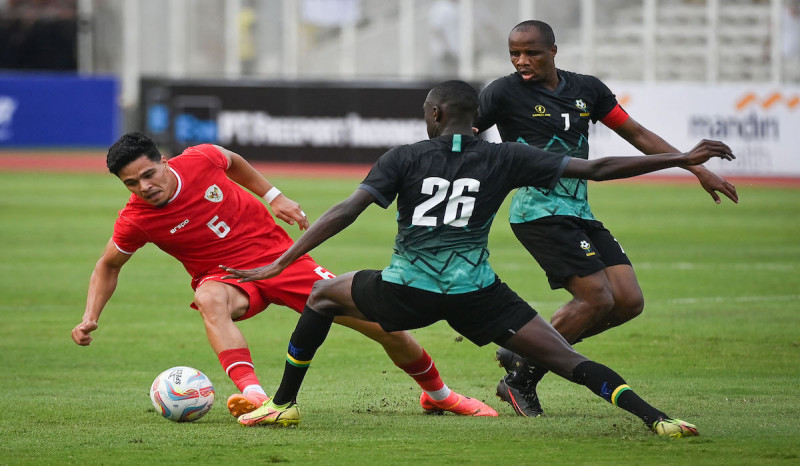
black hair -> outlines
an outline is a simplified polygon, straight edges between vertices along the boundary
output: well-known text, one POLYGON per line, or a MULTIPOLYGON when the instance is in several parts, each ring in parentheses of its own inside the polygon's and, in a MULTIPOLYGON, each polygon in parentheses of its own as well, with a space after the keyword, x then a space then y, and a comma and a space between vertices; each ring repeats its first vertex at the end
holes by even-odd
POLYGON ((118 176, 119 172, 126 166, 143 155, 147 156, 149 160, 156 162, 160 160, 162 156, 154 142, 149 138, 143 134, 138 132, 131 132, 125 134, 110 147, 107 154, 107 167, 110 173, 118 176))
POLYGON ((536 20, 527 20, 516 25, 511 31, 512 33, 515 31, 527 31, 531 29, 537 29, 541 35, 544 41, 546 46, 551 47, 555 44, 555 37, 554 32, 550 25, 542 21, 536 20))
POLYGON ((430 95, 443 105, 445 105, 454 112, 470 116, 476 114, 478 109, 478 94, 474 87, 464 81, 456 80, 451 80, 440 83, 430 91, 430 95))

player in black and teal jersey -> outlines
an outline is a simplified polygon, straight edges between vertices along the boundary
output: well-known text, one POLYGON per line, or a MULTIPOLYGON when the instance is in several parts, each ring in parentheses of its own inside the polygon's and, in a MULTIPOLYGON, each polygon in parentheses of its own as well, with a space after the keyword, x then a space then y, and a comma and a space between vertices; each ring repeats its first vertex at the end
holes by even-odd
MULTIPOLYGON (((553 313, 551 323, 570 344, 631 320, 643 311, 644 299, 631 263, 619 243, 592 213, 588 203, 586 180, 563 177, 554 188, 526 187, 519 189, 512 199, 510 218, 512 231, 545 271, 552 289, 565 288, 574 298, 553 313)), ((554 153, 582 159, 589 159, 589 124, 601 121, 645 154, 679 152, 673 146, 632 119, 622 108, 609 88, 595 77, 557 69, 554 60, 557 51, 554 34, 549 25, 540 21, 526 21, 514 27, 509 36, 509 53, 516 72, 491 83, 481 92, 478 118, 475 125, 481 132, 496 124, 503 141, 524 143, 554 153)), ((509 373, 497 385, 497 394, 523 416, 538 416, 543 412, 535 388, 547 370, 529 365, 521 358, 500 348, 496 356, 509 373)), ((737 203, 738 198, 733 185, 701 166, 685 167, 697 176, 704 189, 719 203, 718 191, 737 203)))
POLYGON ((394 148, 381 157, 355 192, 347 199, 328 210, 285 254, 268 266, 250 270, 224 269, 245 281, 265 279, 278 275, 291 261, 347 227, 373 202, 386 209, 397 198, 398 233, 390 265, 382 271, 363 270, 316 283, 290 341, 284 375, 278 390, 269 403, 238 419, 243 425, 294 424, 300 421, 295 399, 313 356, 326 337, 334 315, 378 322, 386 331, 420 328, 442 320, 478 346, 494 342, 574 382, 582 384, 606 400, 638 416, 658 434, 674 436, 697 435, 696 427, 683 421, 672 419, 637 396, 616 372, 575 352, 563 337, 497 277, 489 264, 487 245, 490 226, 505 197, 513 189, 524 185, 553 190, 562 176, 600 180, 627 177, 669 167, 699 164, 714 156, 732 160, 730 149, 718 141, 703 141, 688 154, 665 154, 648 157, 610 157, 590 161, 553 154, 519 143, 492 144, 471 135, 472 124, 477 113, 478 102, 476 90, 462 81, 447 81, 430 90, 423 107, 430 140, 394 148))

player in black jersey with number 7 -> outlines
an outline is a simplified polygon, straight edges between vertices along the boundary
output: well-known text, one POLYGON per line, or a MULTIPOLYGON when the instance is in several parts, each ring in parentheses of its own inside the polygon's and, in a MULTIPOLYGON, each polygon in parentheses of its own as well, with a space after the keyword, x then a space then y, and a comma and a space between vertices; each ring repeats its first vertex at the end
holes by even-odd
POLYGON ((493 342, 517 353, 571 381, 583 385, 602 398, 642 419, 655 433, 677 437, 697 434, 696 427, 670 417, 641 399, 616 372, 575 352, 563 337, 497 277, 488 262, 488 234, 494 216, 509 192, 519 186, 553 187, 562 176, 600 180, 633 176, 669 167, 700 164, 712 157, 735 158, 723 142, 703 141, 687 154, 665 154, 646 157, 611 157, 590 161, 558 155, 517 143, 492 144, 472 136, 471 129, 478 107, 477 92, 463 81, 447 81, 430 90, 423 107, 430 140, 394 148, 382 156, 356 191, 347 199, 328 210, 290 249, 269 266, 248 270, 224 269, 245 281, 265 279, 276 276, 295 259, 347 227, 373 202, 386 209, 397 196, 398 232, 390 265, 382 271, 363 270, 316 283, 290 341, 283 379, 273 399, 259 409, 238 418, 243 425, 290 425, 300 423, 295 398, 314 354, 325 339, 334 317, 340 315, 379 323, 385 331, 420 328, 442 320, 478 346, 493 342))
MULTIPOLYGON (((643 311, 644 299, 631 263, 621 246, 603 224, 595 219, 588 204, 586 180, 565 176, 553 187, 528 186, 517 190, 511 204, 510 221, 513 232, 546 273, 551 289, 565 288, 573 298, 553 313, 550 324, 571 344, 629 321, 643 311)), ((613 93, 596 77, 557 69, 555 63, 557 49, 552 27, 540 21, 525 21, 512 28, 508 41, 510 58, 517 72, 492 82, 480 94, 479 115, 475 125, 480 132, 496 125, 503 141, 521 142, 547 151, 583 159, 589 158, 589 123, 599 121, 613 130, 644 154, 679 152, 672 145, 631 118, 618 103, 613 93)), ((547 370, 529 364, 522 358, 500 348, 496 357, 509 373, 497 385, 497 395, 510 404, 519 415, 536 416, 543 412, 535 388, 547 370)), ((734 186, 700 165, 685 168, 693 173, 716 202, 720 202, 718 191, 736 203, 738 199, 734 186)))

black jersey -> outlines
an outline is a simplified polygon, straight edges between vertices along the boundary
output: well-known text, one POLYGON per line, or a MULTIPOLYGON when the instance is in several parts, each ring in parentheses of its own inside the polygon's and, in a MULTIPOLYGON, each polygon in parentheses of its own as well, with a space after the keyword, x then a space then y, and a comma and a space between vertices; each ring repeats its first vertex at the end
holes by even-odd
MULTIPOLYGON (((588 159, 589 152, 588 133, 590 121, 595 122, 605 117, 618 104, 614 94, 597 77, 558 70, 559 84, 554 91, 524 81, 517 73, 495 80, 480 93, 479 116, 475 126, 482 131, 496 124, 502 140, 524 143, 547 151, 579 158, 588 159)), ((511 212, 511 223, 520 223, 551 215, 567 215, 590 219, 594 219, 588 205, 585 180, 564 178, 554 190, 531 187, 520 189, 513 198, 511 212)))
POLYGON ((535 186, 551 190, 557 183, 569 158, 516 143, 493 144, 467 135, 451 135, 397 147, 382 155, 359 187, 371 193, 381 207, 387 208, 397 196, 398 231, 391 263, 381 274, 386 281, 440 293, 465 293, 488 286, 495 281, 495 274, 488 263, 488 233, 495 215, 510 190, 523 186, 535 186))

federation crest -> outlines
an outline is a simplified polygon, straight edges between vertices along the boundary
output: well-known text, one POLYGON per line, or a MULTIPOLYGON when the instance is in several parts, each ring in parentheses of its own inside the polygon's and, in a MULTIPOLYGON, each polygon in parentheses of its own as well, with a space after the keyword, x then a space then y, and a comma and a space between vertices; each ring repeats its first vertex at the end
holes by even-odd
POLYGON ((215 184, 207 188, 205 193, 204 198, 212 202, 218 203, 223 200, 223 194, 220 188, 215 184))
POLYGON ((586 107, 586 103, 581 99, 577 99, 575 102, 575 106, 579 109, 583 111, 585 111, 587 106, 586 107))
POLYGON ((597 254, 593 251, 590 243, 584 240, 583 239, 580 243, 580 248, 584 250, 586 254, 587 257, 597 254))

